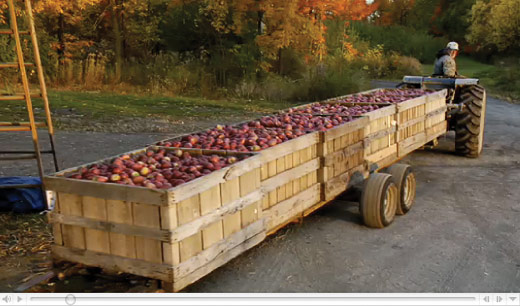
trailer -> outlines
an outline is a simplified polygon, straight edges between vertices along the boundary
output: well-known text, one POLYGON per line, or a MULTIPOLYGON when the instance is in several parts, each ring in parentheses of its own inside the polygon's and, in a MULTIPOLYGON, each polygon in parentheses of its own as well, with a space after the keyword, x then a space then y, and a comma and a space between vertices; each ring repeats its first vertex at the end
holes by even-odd
MULTIPOLYGON (((392 223, 396 214, 406 214, 414 203, 416 183, 413 171, 409 165, 399 164, 399 160, 447 132, 446 111, 446 90, 432 91, 420 96, 397 103, 348 102, 350 96, 373 94, 384 89, 376 89, 368 92, 340 97, 317 103, 349 106, 374 105, 375 110, 356 116, 348 116, 344 123, 329 129, 311 132, 256 152, 242 153, 234 151, 177 148, 155 145, 70 169, 45 177, 45 185, 55 204, 55 210, 48 214, 54 236, 52 254, 55 261, 68 261, 115 271, 133 274, 160 280, 166 290, 177 292, 263 241, 267 237, 290 223, 301 219, 330 202, 350 188, 361 187, 360 212, 366 225, 375 228, 382 228, 392 223), (223 156, 239 158, 237 162, 167 190, 75 179, 68 176, 94 164, 110 163, 116 158, 138 156, 150 151, 154 154, 167 154, 173 150, 180 150, 195 156, 223 156)), ((325 112, 314 116, 328 116, 325 112)), ((172 139, 167 139, 158 143, 163 144, 172 139)))

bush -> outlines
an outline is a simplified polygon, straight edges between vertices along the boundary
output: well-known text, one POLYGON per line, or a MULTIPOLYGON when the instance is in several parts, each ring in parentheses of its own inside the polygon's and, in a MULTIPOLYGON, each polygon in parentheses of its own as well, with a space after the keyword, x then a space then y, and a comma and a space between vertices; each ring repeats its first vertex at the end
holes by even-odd
POLYGON ((430 63, 434 61, 435 55, 438 51, 446 46, 447 40, 440 38, 436 38, 424 32, 418 31, 414 29, 402 26, 395 25, 391 26, 379 26, 364 22, 357 22, 352 24, 352 28, 359 36, 363 40, 367 40, 373 45, 382 45, 385 51, 393 51, 402 55, 416 58, 423 63, 430 63))

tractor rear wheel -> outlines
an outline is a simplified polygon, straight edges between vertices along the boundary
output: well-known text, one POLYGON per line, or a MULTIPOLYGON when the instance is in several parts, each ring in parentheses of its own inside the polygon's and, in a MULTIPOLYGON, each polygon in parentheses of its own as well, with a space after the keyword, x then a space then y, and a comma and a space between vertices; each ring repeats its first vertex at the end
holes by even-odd
POLYGON ((459 101, 466 106, 455 115, 455 128, 456 134, 455 145, 455 149, 457 153, 468 157, 477 158, 481 153, 483 146, 484 127, 485 123, 486 105, 486 92, 484 88, 478 85, 474 85, 470 86, 461 87, 459 101))

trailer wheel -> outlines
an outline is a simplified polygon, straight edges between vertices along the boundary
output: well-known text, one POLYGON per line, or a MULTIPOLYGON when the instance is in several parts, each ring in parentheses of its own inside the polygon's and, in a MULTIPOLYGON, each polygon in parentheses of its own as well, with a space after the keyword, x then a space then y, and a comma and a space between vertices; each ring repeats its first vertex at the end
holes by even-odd
POLYGON ((485 120, 486 108, 486 93, 484 88, 477 85, 467 86, 461 88, 459 102, 465 104, 464 110, 458 112, 455 117, 456 145, 456 153, 469 157, 475 158, 480 155, 483 147, 483 141, 485 120))
POLYGON ((385 171, 392 176, 392 180, 396 186, 399 193, 396 214, 399 215, 403 215, 407 213, 411 208, 414 203, 415 198, 416 194, 416 181, 415 176, 410 165, 402 164, 396 164, 391 166, 385 171))
POLYGON ((378 173, 374 173, 365 181, 362 193, 360 205, 360 212, 366 225, 375 228, 382 228, 387 226, 393 222, 397 207, 399 193, 396 186, 393 182, 390 174, 378 173))

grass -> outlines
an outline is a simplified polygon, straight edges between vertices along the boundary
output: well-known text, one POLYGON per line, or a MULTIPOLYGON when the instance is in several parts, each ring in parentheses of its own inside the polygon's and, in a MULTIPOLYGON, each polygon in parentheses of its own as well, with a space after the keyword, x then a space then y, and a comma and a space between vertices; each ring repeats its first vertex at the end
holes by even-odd
MULTIPOLYGON (((202 98, 170 97, 123 95, 115 93, 98 92, 50 91, 49 98, 54 117, 58 119, 64 116, 86 120, 92 120, 105 122, 122 118, 161 118, 175 120, 207 118, 238 117, 247 115, 267 113, 292 106, 286 102, 277 102, 257 100, 253 101, 245 100, 210 100, 202 98)), ((27 121, 24 101, 11 101, 0 104, 0 121, 27 121)), ((34 99, 35 114, 37 118, 43 119, 44 113, 41 99, 34 99)))

